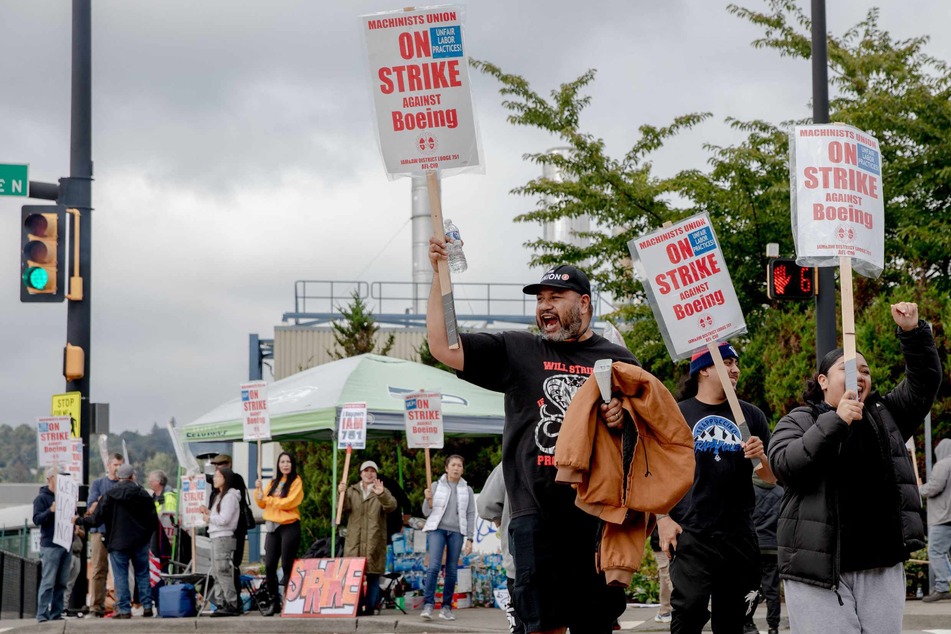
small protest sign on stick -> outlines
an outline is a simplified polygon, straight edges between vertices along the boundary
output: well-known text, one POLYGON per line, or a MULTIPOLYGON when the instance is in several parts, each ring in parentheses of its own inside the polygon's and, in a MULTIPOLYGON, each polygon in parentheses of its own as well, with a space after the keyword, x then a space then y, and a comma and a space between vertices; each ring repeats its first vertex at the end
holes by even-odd
POLYGON ((246 442, 257 441, 257 478, 262 479, 262 440, 271 440, 271 430, 268 407, 267 392, 267 383, 262 380, 248 383, 241 384, 240 389, 243 420, 243 440, 246 442))
MULTIPOLYGON (((468 61, 464 39, 464 6, 446 5, 419 9, 413 8, 362 16, 363 31, 367 49, 370 86, 374 102, 379 145, 388 177, 426 175, 434 236, 444 236, 439 183, 439 177, 465 172, 483 173, 471 94, 468 61)), ((440 260, 437 267, 449 347, 455 350, 459 345, 451 281, 447 262, 440 260)))
MULTIPOLYGON (((711 222, 705 212, 675 223, 665 223, 661 229, 633 239, 628 244, 634 266, 635 277, 641 281, 671 358, 675 361, 688 358, 705 348, 710 351, 723 389, 731 408, 740 438, 744 442, 751 436, 717 344, 733 335, 746 332, 745 320, 711 222)), ((752 464, 757 471, 763 465, 755 457, 752 464)))
MULTIPOLYGON (((367 424, 367 402, 360 403, 346 403, 341 406, 337 436, 337 449, 346 449, 346 453, 341 483, 346 486, 349 476, 349 468, 353 448, 363 450, 366 446, 367 424)), ((341 523, 343 510, 344 496, 340 495, 337 506, 336 521, 337 526, 341 523)))
POLYGON ((405 419, 407 445, 409 449, 424 448, 425 454, 427 485, 427 490, 431 489, 432 477, 430 448, 442 449, 444 445, 444 428, 442 414, 442 396, 441 392, 418 391, 406 395, 404 415, 405 419))

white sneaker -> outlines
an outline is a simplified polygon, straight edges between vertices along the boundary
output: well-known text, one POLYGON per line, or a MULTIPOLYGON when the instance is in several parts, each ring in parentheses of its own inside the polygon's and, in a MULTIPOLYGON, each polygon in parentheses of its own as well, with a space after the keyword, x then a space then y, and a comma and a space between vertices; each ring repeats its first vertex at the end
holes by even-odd
POLYGON ((432 612, 434 606, 427 604, 424 606, 420 615, 422 619, 428 621, 432 619, 432 612))
POLYGON ((452 621, 456 620, 452 612, 451 607, 446 606, 446 607, 441 608, 439 615, 440 618, 448 621, 452 621))
POLYGON ((663 614, 659 613, 654 616, 654 621, 658 623, 671 623, 672 618, 670 613, 663 614))

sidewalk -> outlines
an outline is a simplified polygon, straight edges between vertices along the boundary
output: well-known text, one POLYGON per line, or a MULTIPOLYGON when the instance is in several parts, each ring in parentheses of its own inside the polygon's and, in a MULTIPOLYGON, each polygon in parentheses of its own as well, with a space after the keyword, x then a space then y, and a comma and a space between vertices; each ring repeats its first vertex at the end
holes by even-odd
MULTIPOLYGON (((412 611, 405 616, 396 610, 387 610, 380 616, 354 618, 300 619, 275 617, 265 618, 256 613, 237 618, 213 619, 208 617, 182 619, 134 618, 122 621, 88 618, 38 624, 33 620, 14 620, 0 619, 0 632, 14 631, 18 634, 46 633, 67 634, 100 634, 110 630, 143 634, 167 634, 201 632, 220 634, 342 633, 355 632, 375 634, 472 633, 501 634, 509 630, 502 610, 486 608, 472 608, 454 611, 457 621, 442 621, 438 617, 429 622, 421 620, 418 611, 412 611)), ((906 601, 902 630, 925 630, 951 627, 951 601, 928 604, 918 601, 906 601)), ((623 631, 646 632, 669 631, 669 625, 654 623, 655 608, 629 608, 619 620, 623 631)), ((762 632, 766 633, 765 606, 760 605, 756 615, 756 622, 762 632)), ((788 620, 784 606, 780 630, 788 632, 788 620)))

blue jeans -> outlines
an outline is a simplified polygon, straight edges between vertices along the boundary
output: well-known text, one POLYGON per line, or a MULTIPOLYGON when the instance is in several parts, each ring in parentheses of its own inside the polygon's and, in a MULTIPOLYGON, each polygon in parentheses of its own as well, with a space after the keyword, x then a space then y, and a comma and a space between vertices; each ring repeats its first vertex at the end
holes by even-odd
POLYGON ((426 579, 424 597, 424 604, 435 606, 435 592, 442 559, 443 552, 446 551, 446 567, 442 606, 447 607, 451 606, 457 578, 458 560, 464 541, 464 537, 461 533, 437 528, 429 532, 427 537, 429 560, 429 564, 426 571, 426 579))
POLYGON ((128 571, 131 561, 135 575, 135 581, 142 607, 147 610, 152 608, 152 595, 150 585, 149 560, 149 544, 145 543, 141 547, 124 550, 110 550, 109 555, 113 573, 117 600, 117 613, 131 613, 131 594, 128 571))
POLYGON ((58 545, 41 547, 41 580, 38 592, 36 620, 40 622, 61 618, 64 610, 65 592, 72 560, 70 552, 58 545))
POLYGON ((951 524, 942 524, 929 527, 929 543, 928 548, 930 564, 935 576, 935 592, 948 592, 951 579, 951 562, 949 562, 949 552, 951 552, 951 524))

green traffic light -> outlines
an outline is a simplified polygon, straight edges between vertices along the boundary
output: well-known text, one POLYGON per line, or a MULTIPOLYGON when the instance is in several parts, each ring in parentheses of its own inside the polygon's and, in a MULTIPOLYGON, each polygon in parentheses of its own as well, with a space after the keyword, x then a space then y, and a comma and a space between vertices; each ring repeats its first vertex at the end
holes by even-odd
POLYGON ((28 288, 40 291, 45 290, 49 282, 49 275, 45 268, 38 267, 32 267, 27 269, 23 276, 23 279, 28 288))

